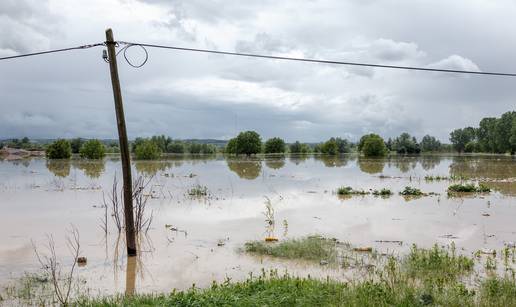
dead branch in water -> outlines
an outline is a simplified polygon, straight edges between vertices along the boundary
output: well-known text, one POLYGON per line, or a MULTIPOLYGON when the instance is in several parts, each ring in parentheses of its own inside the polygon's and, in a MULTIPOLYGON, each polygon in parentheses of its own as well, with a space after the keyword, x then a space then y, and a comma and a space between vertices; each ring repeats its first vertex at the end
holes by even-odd
POLYGON ((52 235, 47 235, 48 244, 47 244, 48 254, 41 254, 37 248, 33 241, 31 241, 36 256, 38 261, 47 274, 50 276, 54 288, 54 292, 59 302, 64 306, 68 306, 68 304, 72 287, 75 270, 80 253, 80 241, 78 229, 72 225, 69 231, 70 235, 66 235, 66 244, 70 253, 73 258, 73 262, 67 274, 63 277, 61 264, 57 261, 57 257, 55 247, 55 242, 52 235))
POLYGON ((150 217, 145 217, 145 213, 147 202, 151 194, 144 193, 145 189, 149 184, 152 180, 152 177, 146 181, 143 176, 139 175, 133 184, 133 192, 134 208, 133 208, 135 216, 135 229, 137 233, 147 232, 152 222, 153 217, 153 213, 151 211, 150 217))

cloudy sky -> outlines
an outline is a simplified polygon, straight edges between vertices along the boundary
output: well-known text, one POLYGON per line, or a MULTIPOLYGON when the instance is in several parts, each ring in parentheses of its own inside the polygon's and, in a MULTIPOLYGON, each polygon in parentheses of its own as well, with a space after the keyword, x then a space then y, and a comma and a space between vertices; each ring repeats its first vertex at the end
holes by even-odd
MULTIPOLYGON (((516 2, 511 0, 400 1, 390 0, 286 0, 282 1, 178 0, 90 0, 86 1, 44 0, 0 0, 0 56, 101 42, 105 40, 105 28, 112 27, 117 40, 286 56, 455 69, 514 72, 516 68, 516 2)), ((364 133, 375 132, 385 137, 395 136, 405 131, 420 137, 429 133, 447 142, 450 129, 477 124, 482 117, 497 116, 506 111, 516 109, 516 78, 448 75, 444 74, 337 66, 213 55, 170 50, 148 49, 149 61, 140 69, 131 68, 119 55, 119 65, 128 129, 130 137, 164 134, 177 138, 212 138, 227 139, 242 130, 257 130, 264 138, 279 136, 288 140, 317 141, 333 136, 341 136, 356 140, 364 133)), ((92 49, 4 61, 0 61, 0 138, 28 136, 38 138, 65 137, 116 138, 116 127, 108 65, 102 59, 102 46, 92 49)), ((135 64, 143 59, 143 51, 133 46, 126 54, 135 64)))

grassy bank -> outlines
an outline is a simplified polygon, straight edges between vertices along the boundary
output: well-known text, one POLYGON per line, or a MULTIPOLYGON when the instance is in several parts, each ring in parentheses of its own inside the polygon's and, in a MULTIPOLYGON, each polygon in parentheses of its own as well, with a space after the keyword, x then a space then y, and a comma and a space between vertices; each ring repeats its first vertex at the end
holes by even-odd
MULTIPOLYGON (((479 255, 469 257, 459 254, 453 245, 446 247, 435 246, 429 249, 419 248, 414 245, 406 256, 381 255, 373 251, 365 252, 348 244, 319 236, 309 236, 275 243, 251 241, 244 246, 243 251, 252 255, 280 258, 285 261, 300 260, 311 262, 316 266, 330 264, 345 269, 358 269, 361 273, 356 278, 346 282, 327 279, 302 278, 265 270, 258 276, 250 275, 245 281, 216 283, 207 289, 192 288, 188 290, 157 294, 138 294, 131 296, 112 296, 104 297, 78 296, 71 305, 76 306, 516 306, 516 282, 512 268, 514 262, 514 249, 505 249, 501 255, 506 273, 499 277, 494 270, 481 277, 475 269, 482 259, 479 255), (356 257, 356 261, 350 265, 349 259, 356 257)), ((35 284, 50 287, 48 278, 30 275, 21 289, 11 289, 11 293, 30 296, 30 300, 37 305, 52 305, 52 296, 45 296, 31 288, 35 284)), ((0 306, 3 299, 9 298, 0 296, 0 306)), ((488 257, 489 261, 497 261, 488 257)))

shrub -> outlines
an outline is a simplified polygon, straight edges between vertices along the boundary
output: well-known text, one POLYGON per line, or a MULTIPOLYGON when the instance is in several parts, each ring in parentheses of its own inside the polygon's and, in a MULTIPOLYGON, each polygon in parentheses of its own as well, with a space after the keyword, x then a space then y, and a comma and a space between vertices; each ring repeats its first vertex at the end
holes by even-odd
POLYGON ((173 141, 167 145, 167 152, 171 153, 182 154, 185 152, 185 146, 183 142, 177 141, 173 141))
POLYGON ((268 139, 265 143, 264 153, 283 153, 286 151, 286 147, 285 142, 281 138, 275 137, 270 139, 268 139))
POLYGON ((79 153, 81 148, 84 143, 84 139, 80 138, 75 138, 70 141, 72 153, 76 154, 79 153))
POLYGON ((391 196, 393 194, 391 190, 386 188, 382 188, 381 190, 375 190, 371 193, 375 196, 385 196, 383 197, 391 196))
POLYGON ((320 149, 322 153, 330 155, 337 155, 339 152, 339 146, 334 138, 332 138, 330 139, 321 145, 320 149))
POLYGON ((454 184, 449 186, 448 189, 448 193, 477 193, 487 193, 491 191, 491 189, 482 183, 477 186, 473 184, 454 184))
POLYGON ((289 148, 290 152, 290 153, 297 154, 305 154, 310 152, 310 148, 307 144, 301 143, 298 141, 292 143, 289 148))
POLYGON ((157 159, 159 158, 161 154, 161 150, 160 149, 156 143, 150 140, 143 140, 136 145, 134 150, 135 152, 136 159, 146 160, 150 160, 157 159))
POLYGON ((407 196, 421 196, 425 194, 420 190, 420 189, 408 186, 406 186, 403 191, 399 193, 400 195, 407 196))
POLYGON ((92 140, 87 141, 81 146, 80 151, 80 155, 82 158, 93 159, 102 159, 105 155, 105 146, 98 140, 94 139, 92 140))
POLYGON ((248 156, 252 154, 256 154, 261 152, 262 142, 259 134, 253 131, 247 131, 245 132, 241 132, 236 138, 230 139, 225 149, 225 153, 236 154, 244 154, 248 156))
POLYGON ((378 157, 385 156, 387 152, 387 148, 385 144, 383 139, 378 135, 374 134, 370 134, 362 137, 359 144, 359 149, 365 156, 370 157, 378 157))
POLYGON ((63 139, 59 139, 54 142, 47 147, 46 151, 46 155, 48 159, 69 159, 71 156, 72 151, 71 150, 71 146, 69 141, 63 139))
POLYGON ((342 196, 349 195, 365 195, 369 194, 368 192, 361 190, 355 190, 351 188, 353 187, 347 186, 343 187, 341 187, 337 189, 337 194, 342 196))

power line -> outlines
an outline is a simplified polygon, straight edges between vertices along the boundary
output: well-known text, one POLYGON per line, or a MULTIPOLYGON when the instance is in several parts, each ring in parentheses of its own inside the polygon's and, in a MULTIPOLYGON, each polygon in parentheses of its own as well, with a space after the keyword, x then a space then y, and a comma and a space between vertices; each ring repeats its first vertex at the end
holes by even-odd
POLYGON ((18 58, 34 56, 46 54, 62 52, 81 49, 87 49, 99 46, 103 46, 106 44, 104 43, 96 43, 94 44, 83 45, 79 46, 66 48, 50 50, 44 51, 17 55, 4 57, 0 57, 0 60, 6 60, 18 58))
POLYGON ((324 60, 291 57, 266 55, 247 53, 221 51, 206 49, 189 48, 183 47, 160 45, 118 41, 118 43, 133 46, 137 46, 153 48, 169 49, 183 51, 188 51, 223 55, 240 56, 244 57, 261 58, 280 60, 295 61, 315 63, 339 65, 370 67, 380 68, 397 69, 433 72, 454 73, 463 74, 486 75, 495 76, 516 77, 516 73, 491 72, 479 71, 463 70, 443 69, 408 66, 403 66, 367 63, 324 60))

